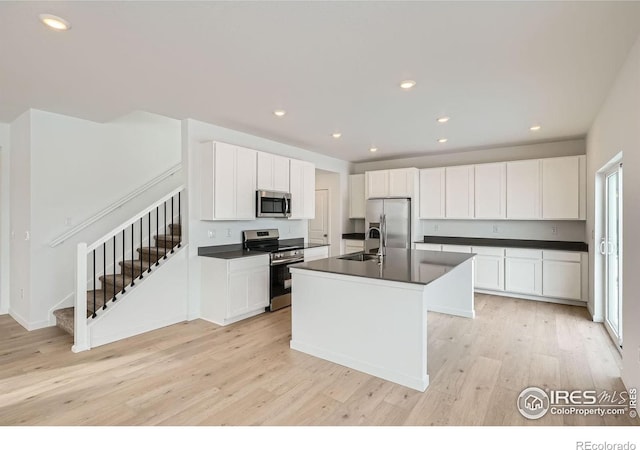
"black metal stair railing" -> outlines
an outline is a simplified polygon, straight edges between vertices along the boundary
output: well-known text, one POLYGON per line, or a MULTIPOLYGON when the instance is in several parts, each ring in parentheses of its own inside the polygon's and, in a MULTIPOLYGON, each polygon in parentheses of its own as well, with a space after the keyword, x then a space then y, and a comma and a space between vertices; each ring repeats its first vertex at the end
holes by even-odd
POLYGON ((127 288, 135 286, 136 280, 142 280, 145 272, 150 273, 154 268, 160 266, 160 259, 167 259, 168 253, 174 253, 176 247, 181 247, 182 241, 181 224, 181 191, 136 217, 109 237, 104 238, 91 246, 88 251, 90 258, 88 265, 92 268, 92 293, 91 300, 87 302, 92 306, 89 317, 96 318, 99 313, 99 309, 106 310, 110 301, 114 302, 118 299, 118 295, 126 293, 127 288), (160 234, 161 226, 161 216, 164 223, 164 234, 160 234), (174 199, 177 195, 177 215, 174 206, 174 199), (176 219, 180 227, 179 233, 175 229, 176 219), (167 219, 167 213, 170 213, 170 224, 167 219), (117 255, 117 250, 121 248, 121 255, 117 255), (138 259, 134 250, 137 245, 138 259), (121 273, 116 272, 119 264, 121 273), (155 228, 155 237, 151 234, 155 228), (110 281, 108 273, 113 277, 110 281), (127 249, 131 251, 127 256, 127 249), (132 266, 128 272, 128 265, 132 266), (100 280, 100 287, 96 284, 100 280), (156 239, 154 244, 151 239, 156 239), (102 305, 97 304, 101 300, 102 305))

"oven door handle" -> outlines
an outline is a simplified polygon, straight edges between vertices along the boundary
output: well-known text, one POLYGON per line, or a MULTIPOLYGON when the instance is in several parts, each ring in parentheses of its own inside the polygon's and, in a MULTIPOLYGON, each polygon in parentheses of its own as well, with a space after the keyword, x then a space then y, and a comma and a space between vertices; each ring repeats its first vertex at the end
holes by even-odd
POLYGON ((292 263, 300 262, 304 262, 304 259, 302 258, 291 258, 293 259, 279 260, 271 262, 271 266, 277 266, 292 263))

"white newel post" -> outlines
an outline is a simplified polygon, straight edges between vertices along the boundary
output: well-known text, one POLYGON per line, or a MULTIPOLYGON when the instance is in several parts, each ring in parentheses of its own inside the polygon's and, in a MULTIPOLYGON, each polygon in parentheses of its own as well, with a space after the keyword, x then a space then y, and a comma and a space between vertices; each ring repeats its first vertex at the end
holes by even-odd
POLYGON ((74 344, 71 350, 76 353, 90 349, 88 337, 87 315, 87 243, 80 243, 77 245, 76 262, 75 297, 74 326, 74 344))

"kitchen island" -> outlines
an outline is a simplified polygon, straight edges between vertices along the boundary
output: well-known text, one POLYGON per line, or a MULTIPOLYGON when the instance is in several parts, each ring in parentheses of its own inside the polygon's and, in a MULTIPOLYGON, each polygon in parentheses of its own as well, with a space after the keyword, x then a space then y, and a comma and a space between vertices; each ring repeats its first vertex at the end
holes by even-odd
POLYGON ((466 254, 389 248, 381 263, 376 259, 360 261, 344 258, 352 255, 323 259, 291 266, 292 280, 292 329, 291 348, 336 363, 421 391, 425 390, 429 383, 427 368, 427 310, 471 318, 475 317, 473 293, 473 254, 466 254))

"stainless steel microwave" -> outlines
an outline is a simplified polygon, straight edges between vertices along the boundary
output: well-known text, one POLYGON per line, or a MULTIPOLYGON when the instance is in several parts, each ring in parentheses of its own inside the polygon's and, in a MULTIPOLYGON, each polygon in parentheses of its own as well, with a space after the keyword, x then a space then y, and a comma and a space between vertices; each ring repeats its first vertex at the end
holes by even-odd
POLYGON ((283 218, 291 217, 291 193, 259 190, 256 193, 256 217, 283 218))

